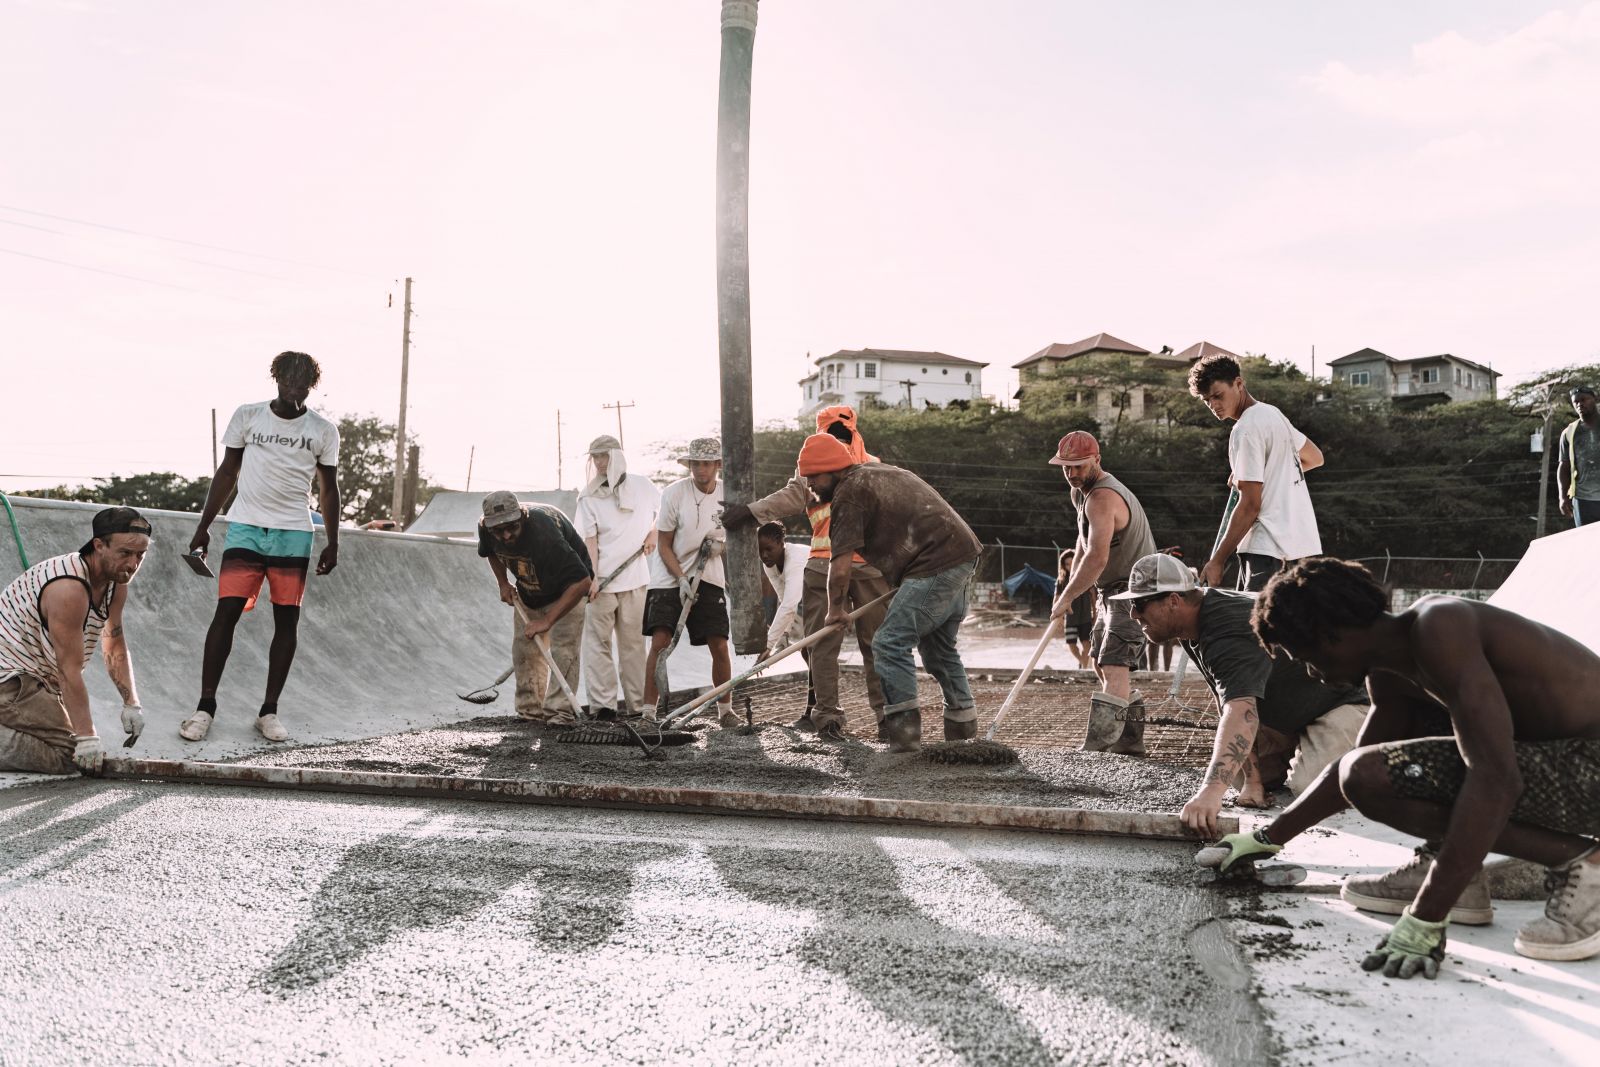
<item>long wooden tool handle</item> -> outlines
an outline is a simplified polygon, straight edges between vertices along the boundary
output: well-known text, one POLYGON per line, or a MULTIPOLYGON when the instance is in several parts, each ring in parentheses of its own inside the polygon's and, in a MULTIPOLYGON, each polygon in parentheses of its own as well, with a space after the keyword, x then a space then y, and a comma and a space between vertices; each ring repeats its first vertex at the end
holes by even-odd
POLYGON ((1025 667, 1016 680, 985 734, 985 740, 992 740, 1002 720, 1015 702, 1046 648, 1057 634, 1058 626, 1064 622, 1064 616, 1054 616, 1051 620, 1025 667))
POLYGON ((826 626, 772 654, 728 681, 699 696, 667 715, 662 721, 662 725, 684 717, 705 706, 762 671, 772 664, 797 652, 813 646, 840 627, 853 621, 870 609, 893 596, 896 590, 891 590, 850 612, 844 621, 826 626))
POLYGON ((644 548, 642 544, 638 549, 600 581, 596 594, 603 592, 606 587, 636 560, 644 554, 644 548))
MULTIPOLYGON (((562 692, 570 702, 575 718, 583 719, 583 712, 575 694, 554 661, 553 656, 545 642, 541 642, 538 638, 543 637, 548 641, 549 631, 532 639, 531 643, 544 661, 562 692)), ((528 621, 520 601, 513 603, 519 620, 525 627, 528 621)))

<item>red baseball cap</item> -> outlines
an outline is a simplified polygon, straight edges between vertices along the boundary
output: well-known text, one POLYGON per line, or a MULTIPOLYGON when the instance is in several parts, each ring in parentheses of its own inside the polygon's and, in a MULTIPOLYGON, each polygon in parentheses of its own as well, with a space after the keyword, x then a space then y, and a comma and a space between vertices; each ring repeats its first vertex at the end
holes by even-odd
POLYGON ((1085 431, 1072 431, 1060 439, 1057 455, 1048 461, 1050 465, 1073 466, 1088 462, 1099 457, 1100 448, 1095 436, 1085 431))

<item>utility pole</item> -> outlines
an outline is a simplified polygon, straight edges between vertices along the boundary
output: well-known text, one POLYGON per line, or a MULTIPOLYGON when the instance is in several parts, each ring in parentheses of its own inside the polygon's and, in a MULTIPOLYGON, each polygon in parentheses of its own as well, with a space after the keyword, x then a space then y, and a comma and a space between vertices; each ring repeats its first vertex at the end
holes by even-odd
POLYGON ((556 415, 557 461, 557 475, 555 489, 560 490, 562 486, 564 467, 562 449, 562 441, 561 426, 562 422, 561 413, 557 408, 556 415))
POLYGON ((216 408, 211 408, 211 444, 212 466, 213 473, 217 470, 219 464, 218 460, 216 414, 216 408))
POLYGON ((1550 456, 1552 440, 1554 413, 1553 391, 1559 383, 1555 381, 1544 382, 1545 394, 1545 413, 1541 438, 1541 459, 1540 486, 1535 539, 1545 537, 1546 530, 1548 491, 1550 472, 1550 456))
POLYGON ((395 462, 391 517, 398 523, 403 522, 402 515, 406 445, 407 394, 409 365, 410 325, 412 310, 412 278, 406 277, 404 290, 401 375, 400 382, 400 398, 395 447, 395 462))
POLYGON ((407 473, 404 488, 402 514, 396 518, 398 528, 403 531, 415 520, 416 500, 419 484, 420 445, 411 445, 408 450, 407 473))
MULTIPOLYGON (((754 498, 754 457, 748 238, 749 144, 753 50, 759 0, 722 0, 716 189, 717 291, 724 494, 727 502, 747 503, 754 498)), ((746 527, 728 533, 725 567, 726 593, 732 605, 731 636, 736 653, 758 654, 765 645, 765 627, 761 604, 761 579, 754 528, 746 527)))
POLYGON ((617 437, 620 445, 625 443, 623 432, 623 421, 622 412, 623 408, 631 408, 637 405, 633 402, 629 402, 625 404, 619 400, 611 404, 602 404, 602 409, 616 409, 617 416, 618 432, 617 437))
POLYGON ((474 461, 475 457, 475 444, 469 449, 469 462, 466 479, 466 486, 464 491, 470 491, 470 487, 474 461))

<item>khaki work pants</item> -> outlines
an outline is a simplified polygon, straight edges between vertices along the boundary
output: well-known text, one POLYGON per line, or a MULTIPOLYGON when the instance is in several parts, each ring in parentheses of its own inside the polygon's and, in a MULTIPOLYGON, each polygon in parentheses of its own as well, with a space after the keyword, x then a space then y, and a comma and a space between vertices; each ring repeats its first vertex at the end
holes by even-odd
POLYGON ((18 674, 0 682, 0 771, 66 774, 77 772, 71 757, 76 743, 61 698, 47 687, 41 679, 27 674, 18 674))
MULTIPOLYGON (((841 629, 810 648, 809 666, 815 698, 813 720, 819 728, 832 723, 844 724, 844 718, 839 695, 839 655, 846 635, 841 629)), ((854 623, 856 639, 862 655, 869 702, 878 720, 882 720, 885 701, 881 684, 875 669, 872 642, 888 608, 887 601, 862 615, 854 623)), ((804 577, 801 610, 804 629, 807 636, 822 628, 828 612, 828 559, 813 559, 808 562, 804 577)), ((862 562, 852 567, 846 601, 847 610, 851 611, 892 590, 880 571, 862 562)))
POLYGON ((642 625, 647 588, 640 588, 619 592, 602 592, 588 604, 583 636, 583 654, 588 701, 591 709, 606 708, 620 710, 624 705, 618 703, 619 675, 621 692, 629 711, 642 711, 646 649, 642 625))
MULTIPOLYGON (((525 619, 529 611, 524 607, 521 613, 514 613, 514 631, 512 649, 516 678, 516 712, 520 717, 538 721, 568 723, 575 721, 576 710, 551 676, 544 659, 524 636, 525 619)), ((544 636, 549 640, 550 653, 557 668, 571 687, 578 681, 581 641, 586 613, 584 605, 580 603, 559 620, 544 636)))

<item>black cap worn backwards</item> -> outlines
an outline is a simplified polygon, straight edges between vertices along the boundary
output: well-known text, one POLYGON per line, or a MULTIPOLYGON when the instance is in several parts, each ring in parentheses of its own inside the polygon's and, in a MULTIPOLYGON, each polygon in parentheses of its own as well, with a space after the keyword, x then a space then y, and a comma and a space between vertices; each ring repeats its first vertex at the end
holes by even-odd
MULTIPOLYGON (((123 506, 106 508, 96 514, 92 523, 93 538, 104 540, 117 533, 130 533, 152 536, 152 525, 135 509, 123 506)), ((80 555, 86 556, 94 549, 92 540, 80 548, 80 555)))
POLYGON ((1569 399, 1574 401, 1581 395, 1596 396, 1596 392, 1592 387, 1585 385, 1576 385, 1570 390, 1569 399))

